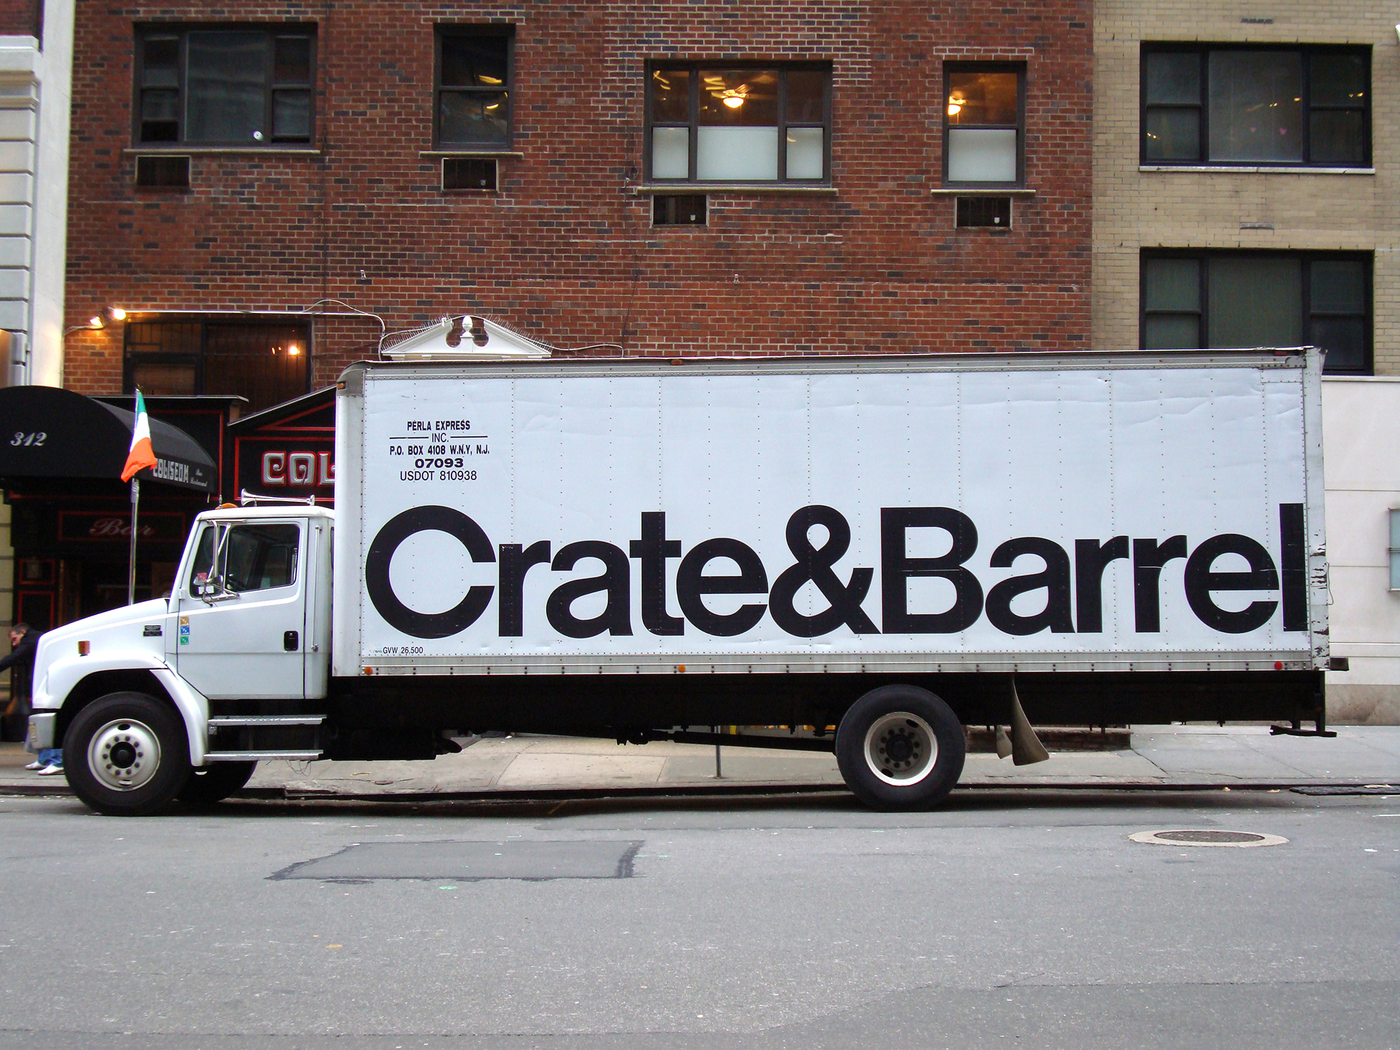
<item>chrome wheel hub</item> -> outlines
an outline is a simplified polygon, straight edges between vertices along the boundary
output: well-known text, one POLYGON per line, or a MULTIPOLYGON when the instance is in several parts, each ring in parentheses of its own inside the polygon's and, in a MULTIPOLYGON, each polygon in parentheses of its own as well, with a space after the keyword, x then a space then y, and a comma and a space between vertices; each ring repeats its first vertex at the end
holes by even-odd
POLYGON ((92 737, 88 750, 88 768, 102 786, 115 791, 130 791, 138 789, 151 780, 160 766, 161 752, 157 735, 150 727, 134 719, 117 719, 104 724, 92 737))
POLYGON ((864 745, 865 758, 872 773, 883 782, 897 786, 910 786, 926 778, 934 768, 938 754, 938 741, 930 725, 919 716, 908 712, 894 712, 878 718, 866 733, 864 745))

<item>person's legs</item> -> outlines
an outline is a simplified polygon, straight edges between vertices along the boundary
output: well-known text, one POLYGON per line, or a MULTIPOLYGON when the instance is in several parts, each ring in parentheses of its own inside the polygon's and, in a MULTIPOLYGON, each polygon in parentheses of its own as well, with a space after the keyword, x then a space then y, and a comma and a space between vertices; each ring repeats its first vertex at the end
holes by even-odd
POLYGON ((40 775, 55 775, 63 771, 63 757, 61 748, 41 749, 38 760, 44 764, 39 771, 40 775))

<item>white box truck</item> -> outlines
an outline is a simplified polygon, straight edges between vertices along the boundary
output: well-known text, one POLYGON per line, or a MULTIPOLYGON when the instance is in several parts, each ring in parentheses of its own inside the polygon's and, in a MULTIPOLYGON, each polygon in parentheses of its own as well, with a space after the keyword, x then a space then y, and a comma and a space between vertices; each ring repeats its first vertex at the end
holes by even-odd
POLYGON ((338 384, 335 511, 303 505, 220 508, 197 517, 171 595, 51 630, 39 648, 31 744, 63 743, 69 781, 82 800, 105 813, 151 813, 177 798, 215 800, 242 786, 258 759, 422 759, 455 749, 454 732, 500 730, 834 749, 847 784, 871 806, 926 807, 944 799, 962 770, 965 726, 1019 723, 1049 725, 1204 719, 1324 723, 1323 671, 1328 663, 1319 355, 1311 349, 1224 352, 369 363, 349 367, 338 384))

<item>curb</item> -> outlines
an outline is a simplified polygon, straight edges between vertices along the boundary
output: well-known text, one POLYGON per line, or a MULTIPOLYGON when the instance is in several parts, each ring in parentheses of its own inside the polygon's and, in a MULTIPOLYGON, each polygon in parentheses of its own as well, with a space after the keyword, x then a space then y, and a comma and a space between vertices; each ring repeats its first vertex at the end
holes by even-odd
MULTIPOLYGON (((436 802, 524 802, 577 801, 616 798, 661 798, 850 794, 844 785, 737 784, 733 785, 679 785, 663 787, 624 787, 557 789, 515 789, 478 791, 345 793, 328 790, 300 790, 293 788, 244 788, 229 798, 236 801, 339 802, 387 802, 413 804, 436 802)), ((1309 795, 1379 795, 1400 794, 1400 785, 1345 781, 1163 782, 1148 781, 1072 782, 959 783, 953 794, 995 791, 1035 791, 1108 792, 1152 791, 1164 792, 1287 791, 1309 795)), ((23 797, 73 797, 73 791, 64 785, 0 785, 0 796, 23 797)))

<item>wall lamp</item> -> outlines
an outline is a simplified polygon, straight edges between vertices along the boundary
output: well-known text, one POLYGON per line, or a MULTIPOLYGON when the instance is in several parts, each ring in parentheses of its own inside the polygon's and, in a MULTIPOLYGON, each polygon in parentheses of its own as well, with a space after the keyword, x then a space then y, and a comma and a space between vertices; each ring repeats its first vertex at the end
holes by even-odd
POLYGON ((64 329, 64 335, 81 330, 99 330, 105 328, 108 323, 121 322, 127 319, 127 313, 123 308, 114 306, 105 306, 99 313, 95 314, 84 324, 70 326, 64 329))

